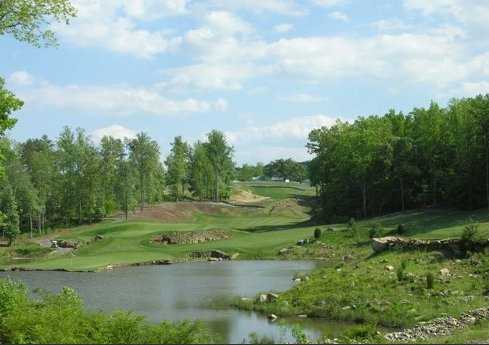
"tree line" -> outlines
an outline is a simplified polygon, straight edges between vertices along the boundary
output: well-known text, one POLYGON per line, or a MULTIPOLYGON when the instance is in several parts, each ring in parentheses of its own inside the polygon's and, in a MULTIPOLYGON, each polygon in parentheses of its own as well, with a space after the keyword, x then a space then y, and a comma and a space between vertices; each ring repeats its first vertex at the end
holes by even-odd
POLYGON ((433 102, 426 108, 416 108, 406 114, 392 110, 382 116, 362 117, 351 123, 339 121, 332 127, 313 130, 309 136, 308 149, 315 156, 308 167, 311 183, 319 189, 321 200, 321 215, 330 219, 336 216, 351 217, 364 217, 380 215, 390 212, 429 206, 445 206, 469 209, 489 207, 489 95, 453 100, 444 108, 433 102))
POLYGON ((161 162, 159 145, 145 133, 140 133, 133 139, 117 139, 107 136, 102 139, 99 145, 94 144, 84 130, 65 128, 55 141, 45 136, 20 143, 11 142, 5 137, 0 139, 3 173, 0 178, 0 224, 5 235, 13 241, 21 229, 25 231, 43 233, 47 228, 62 225, 68 226, 95 222, 121 211, 127 221, 128 214, 151 204, 170 199, 180 201, 185 195, 202 200, 220 201, 229 197, 233 173, 232 149, 227 143, 223 134, 217 130, 209 133, 205 142, 198 142, 192 147, 177 137, 172 145, 171 152, 165 163, 161 162))

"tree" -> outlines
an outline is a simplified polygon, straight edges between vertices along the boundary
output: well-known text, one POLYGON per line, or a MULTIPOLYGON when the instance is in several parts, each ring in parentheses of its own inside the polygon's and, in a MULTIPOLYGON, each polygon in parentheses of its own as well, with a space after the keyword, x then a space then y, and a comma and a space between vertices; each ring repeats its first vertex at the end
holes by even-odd
POLYGON ((138 180, 139 198, 141 212, 144 208, 145 202, 148 189, 152 181, 151 181, 158 166, 159 152, 159 145, 145 133, 139 133, 136 138, 129 142, 130 158, 136 172, 138 180))
POLYGON ((223 133, 214 129, 207 136, 208 142, 204 144, 207 154, 207 156, 212 168, 212 179, 213 183, 212 198, 215 201, 220 201, 222 197, 227 198, 230 194, 230 187, 232 180, 234 169, 234 165, 232 158, 233 148, 227 145, 226 139, 223 133))
POLYGON ((306 175, 306 169, 304 165, 300 163, 296 162, 291 159, 279 159, 270 163, 264 167, 264 174, 269 178, 280 178, 284 180, 290 180, 294 181, 301 182, 305 179, 306 175))
POLYGON ((52 22, 65 22, 67 25, 72 17, 76 16, 76 10, 71 4, 69 0, 0 0, 0 35, 11 34, 17 40, 31 44, 37 47, 55 45, 57 44, 55 33, 48 28, 52 22))
POLYGON ((187 143, 183 141, 181 137, 175 137, 174 141, 171 145, 171 151, 166 161, 168 179, 167 182, 172 189, 172 193, 176 201, 179 201, 185 192, 185 185, 188 181, 189 167, 189 147, 187 143))
POLYGON ((14 194, 9 185, 3 190, 3 200, 2 204, 5 205, 3 209, 3 213, 5 214, 4 221, 5 222, 4 229, 5 234, 9 241, 9 246, 15 243, 16 238, 20 232, 19 229, 19 217, 18 210, 14 194))
POLYGON ((124 153, 124 145, 122 140, 106 136, 104 136, 101 141, 100 146, 100 154, 103 164, 101 164, 102 196, 102 202, 105 214, 111 214, 118 208, 117 193, 118 183, 119 175, 118 177, 119 161, 124 153))

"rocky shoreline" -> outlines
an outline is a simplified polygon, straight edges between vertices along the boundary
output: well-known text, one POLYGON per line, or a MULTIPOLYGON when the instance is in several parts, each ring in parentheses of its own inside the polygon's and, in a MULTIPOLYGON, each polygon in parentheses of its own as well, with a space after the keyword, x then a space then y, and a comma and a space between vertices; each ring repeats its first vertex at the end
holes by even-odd
POLYGON ((462 314, 459 318, 450 317, 450 316, 438 318, 431 321, 422 323, 412 328, 397 332, 390 333, 383 335, 387 340, 393 342, 404 342, 420 340, 426 340, 431 338, 450 335, 453 331, 474 325, 478 321, 489 319, 489 307, 486 307, 462 314))

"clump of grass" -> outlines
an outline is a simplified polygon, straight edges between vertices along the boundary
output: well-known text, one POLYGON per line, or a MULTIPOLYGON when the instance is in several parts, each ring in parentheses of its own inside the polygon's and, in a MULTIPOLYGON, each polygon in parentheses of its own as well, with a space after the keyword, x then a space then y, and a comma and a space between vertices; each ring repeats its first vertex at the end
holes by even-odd
POLYGON ((434 276, 432 272, 428 272, 426 275, 426 288, 429 290, 433 290, 434 288, 434 276))
POLYGON ((406 261, 402 261, 400 266, 398 268, 396 272, 397 278, 399 282, 406 280, 405 269, 406 271, 407 265, 406 261))

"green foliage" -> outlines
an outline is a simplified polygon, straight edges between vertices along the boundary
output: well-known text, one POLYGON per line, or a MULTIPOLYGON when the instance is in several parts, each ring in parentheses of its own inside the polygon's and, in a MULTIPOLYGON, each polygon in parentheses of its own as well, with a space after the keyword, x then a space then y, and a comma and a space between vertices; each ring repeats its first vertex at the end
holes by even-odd
POLYGON ((406 279, 405 272, 405 271, 407 267, 407 263, 406 261, 402 261, 400 266, 397 268, 396 273, 397 278, 400 283, 406 279))
POLYGON ((170 154, 167 158, 166 162, 168 179, 167 180, 168 185, 171 187, 172 194, 177 202, 184 196, 186 190, 186 186, 189 180, 190 151, 190 149, 187 143, 183 141, 181 137, 176 137, 174 141, 171 145, 172 146, 170 154))
POLYGON ((291 159, 280 159, 270 163, 264 167, 264 173, 266 177, 271 178, 280 178, 284 180, 289 179, 287 180, 298 182, 300 183, 305 180, 306 176, 306 170, 304 164, 296 162, 291 159))
POLYGON ((251 333, 249 336, 248 344, 260 345, 275 344, 277 344, 276 343, 273 337, 265 336, 261 336, 256 333, 251 333))
POLYGON ((207 343, 213 340, 209 334, 200 324, 192 322, 185 322, 173 323, 165 322, 155 325, 146 322, 143 317, 128 312, 119 312, 109 315, 98 313, 92 313, 85 311, 82 301, 72 289, 66 288, 58 295, 42 293, 40 300, 29 300, 27 289, 22 285, 9 280, 0 280, 0 339, 1 343, 76 344, 136 344, 141 343, 164 344, 190 344, 207 343))
POLYGON ((479 228, 479 224, 472 222, 470 224, 466 225, 462 233, 461 238, 464 243, 471 243, 476 241, 480 236, 479 228))
POLYGON ((76 15, 76 10, 71 4, 69 0, 2 0, 0 3, 0 35, 10 34, 19 41, 26 42, 37 47, 44 45, 56 45, 56 39, 54 31, 48 29, 53 22, 67 22, 76 15))
POLYGON ((377 238, 381 236, 382 234, 382 232, 380 224, 375 223, 369 230, 369 237, 370 239, 375 238, 377 238))
POLYGON ((338 122, 333 126, 314 130, 310 133, 308 147, 314 158, 309 166, 312 184, 319 187, 322 213, 327 220, 360 214, 364 217, 440 204, 467 209, 487 208, 489 204, 489 175, 485 172, 489 162, 489 121, 487 115, 489 108, 489 95, 481 95, 476 97, 453 100, 445 109, 433 102, 426 108, 415 108, 408 114, 398 113, 392 110, 382 116, 375 115, 359 118, 352 122, 338 122))

